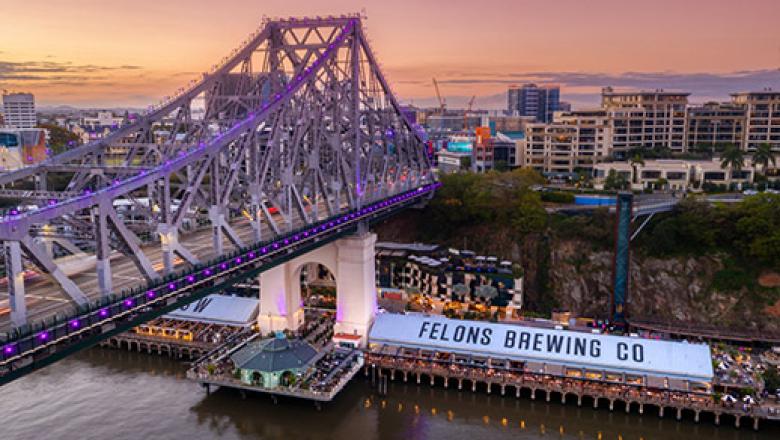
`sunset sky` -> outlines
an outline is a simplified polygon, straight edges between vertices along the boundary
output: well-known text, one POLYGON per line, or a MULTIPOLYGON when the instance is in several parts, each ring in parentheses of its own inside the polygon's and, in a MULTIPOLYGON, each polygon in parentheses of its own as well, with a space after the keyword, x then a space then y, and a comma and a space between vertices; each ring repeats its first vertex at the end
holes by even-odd
POLYGON ((461 104, 473 94, 477 96, 477 107, 495 108, 505 105, 504 93, 508 84, 532 81, 561 84, 563 98, 579 106, 593 105, 602 86, 679 89, 693 92, 692 100, 727 99, 728 92, 769 87, 780 89, 780 0, 665 0, 643 1, 615 0, 360 0, 137 0, 129 2, 110 2, 94 0, 0 0, 0 89, 34 92, 40 105, 67 104, 77 106, 144 106, 177 89, 219 60, 256 28, 263 17, 341 14, 365 9, 368 19, 365 25, 386 73, 403 101, 430 106, 434 93, 430 78, 436 76, 451 106, 461 104))

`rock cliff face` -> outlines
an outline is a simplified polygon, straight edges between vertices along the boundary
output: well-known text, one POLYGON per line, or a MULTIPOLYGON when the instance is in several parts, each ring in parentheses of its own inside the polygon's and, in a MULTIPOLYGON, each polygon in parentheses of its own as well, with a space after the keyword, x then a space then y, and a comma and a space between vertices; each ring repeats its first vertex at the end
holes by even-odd
MULTIPOLYGON (((607 317, 612 283, 612 252, 584 241, 572 240, 559 240, 546 236, 535 236, 520 242, 512 238, 510 232, 487 227, 475 227, 447 239, 441 244, 461 248, 466 247, 480 253, 491 254, 521 262, 525 270, 526 304, 532 309, 552 306, 584 316, 607 317)), ((739 330, 759 330, 780 331, 780 317, 774 316, 762 297, 751 293, 745 288, 736 291, 720 292, 711 287, 716 273, 724 267, 724 257, 719 255, 703 255, 662 259, 643 256, 641 252, 635 250, 632 254, 628 308, 629 315, 640 318, 681 321, 693 323, 714 324, 739 330)), ((376 228, 381 240, 404 241, 426 241, 426 237, 420 236, 417 226, 423 218, 417 213, 398 217, 376 228)))
MULTIPOLYGON (((632 255, 628 309, 631 316, 709 324, 715 324, 744 329, 778 329, 778 320, 764 314, 765 305, 751 297, 746 289, 730 292, 719 292, 711 287, 713 276, 724 267, 720 256, 698 256, 663 259, 646 257, 636 254, 632 255)), ((612 253, 605 251, 583 252, 587 244, 568 241, 556 243, 551 250, 550 290, 556 297, 561 307, 588 316, 598 316, 608 310, 609 296, 612 284, 612 253)))

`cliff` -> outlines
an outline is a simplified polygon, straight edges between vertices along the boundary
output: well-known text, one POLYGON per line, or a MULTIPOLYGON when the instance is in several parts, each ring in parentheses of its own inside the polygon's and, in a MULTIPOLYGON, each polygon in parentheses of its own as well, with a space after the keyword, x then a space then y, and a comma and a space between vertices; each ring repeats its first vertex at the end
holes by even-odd
MULTIPOLYGON (((423 210, 404 213, 377 227, 380 240, 433 242, 519 261, 526 271, 526 306, 529 310, 548 312, 554 308, 569 310, 583 316, 602 318, 607 316, 612 280, 612 261, 611 240, 607 239, 608 232, 598 232, 601 236, 586 232, 588 223, 597 220, 579 219, 583 224, 558 226, 563 232, 550 227, 543 233, 531 234, 520 240, 516 239, 511 229, 490 224, 462 227, 448 237, 435 236, 436 227, 423 210)), ((717 252, 672 256, 660 258, 647 255, 639 241, 632 252, 630 289, 628 311, 635 318, 670 320, 692 323, 712 324, 737 330, 757 330, 780 331, 780 287, 756 283, 758 276, 751 276, 754 282, 743 285, 731 282, 733 277, 745 275, 739 270, 732 276, 733 263, 729 255, 717 252)), ((598 229, 607 229, 601 224, 598 229)))

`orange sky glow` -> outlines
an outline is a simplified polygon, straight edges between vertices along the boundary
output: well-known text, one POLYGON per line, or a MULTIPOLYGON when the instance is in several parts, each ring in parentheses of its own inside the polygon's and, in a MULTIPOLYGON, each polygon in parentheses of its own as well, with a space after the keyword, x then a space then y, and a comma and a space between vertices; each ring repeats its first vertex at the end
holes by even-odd
POLYGON ((502 0, 394 0, 366 0, 359 2, 340 0, 138 0, 130 2, 109 2, 93 0, 1 0, 0 5, 0 89, 34 92, 40 105, 67 104, 77 106, 143 106, 154 102, 196 77, 229 52, 258 26, 263 16, 311 16, 357 12, 364 8, 368 17, 365 26, 390 81, 402 100, 430 106, 434 93, 430 78, 436 77, 450 103, 458 104, 477 94, 477 106, 500 108, 507 85, 530 81, 558 83, 562 88, 562 99, 585 105, 591 103, 601 87, 685 89, 694 92, 693 100, 726 99, 729 92, 751 88, 780 87, 780 0, 659 0, 643 2, 622 0, 502 0))

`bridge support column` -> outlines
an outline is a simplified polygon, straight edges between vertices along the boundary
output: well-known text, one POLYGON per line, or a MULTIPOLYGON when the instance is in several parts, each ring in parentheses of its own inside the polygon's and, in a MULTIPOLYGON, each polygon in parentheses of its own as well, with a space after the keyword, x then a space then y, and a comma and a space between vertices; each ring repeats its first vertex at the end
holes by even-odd
POLYGON ((377 305, 375 265, 375 245, 377 237, 375 233, 365 233, 346 237, 339 240, 336 244, 338 250, 337 265, 337 302, 336 321, 333 332, 362 335, 361 345, 366 346, 368 330, 375 316, 377 305))
POLYGON ((6 241, 4 246, 9 298, 10 314, 11 321, 13 326, 18 327, 27 323, 27 319, 24 282, 24 272, 21 257, 21 247, 19 241, 6 241))
POLYGON ((96 270, 99 290, 102 296, 108 296, 112 291, 112 275, 110 263, 111 250, 109 245, 108 226, 107 210, 112 208, 106 203, 101 201, 101 205, 97 207, 94 211, 96 219, 95 226, 96 252, 96 270))
POLYGON ((304 314, 301 304, 300 290, 291 288, 288 281, 291 277, 289 273, 291 267, 287 264, 282 264, 260 274, 260 305, 258 317, 259 330, 264 333, 287 330, 295 330, 303 324, 304 314))
POLYGON ((162 223, 158 225, 158 232, 160 236, 162 251, 163 269, 165 275, 172 273, 174 269, 174 259, 177 254, 192 264, 197 264, 199 260, 195 256, 180 244, 178 240, 178 232, 177 228, 171 225, 162 223))
POLYGON ((224 243, 221 231, 224 220, 224 214, 219 206, 211 206, 209 209, 209 217, 212 227, 212 239, 215 255, 224 255, 224 243))

